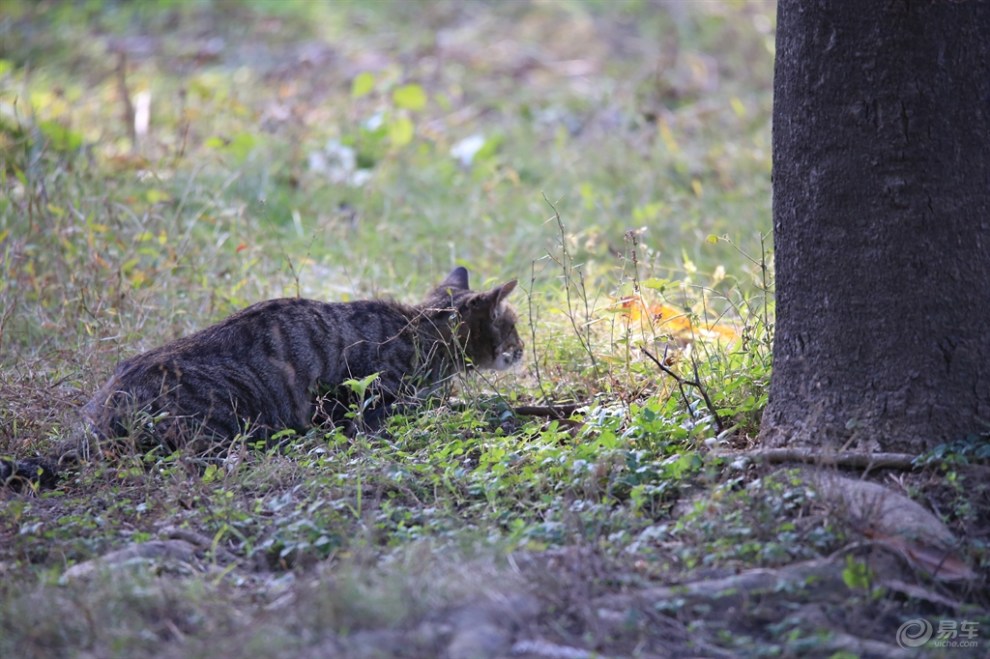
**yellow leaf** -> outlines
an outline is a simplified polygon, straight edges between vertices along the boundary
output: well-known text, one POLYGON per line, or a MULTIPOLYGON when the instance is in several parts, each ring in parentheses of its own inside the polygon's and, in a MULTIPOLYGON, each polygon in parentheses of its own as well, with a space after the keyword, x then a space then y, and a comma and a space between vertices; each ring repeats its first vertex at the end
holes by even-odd
POLYGON ((405 117, 399 117, 392 121, 388 125, 388 137, 394 147, 401 147, 406 145, 413 140, 414 132, 414 126, 412 121, 405 117))
POLYGON ((661 117, 659 121, 659 130, 660 136, 666 147, 672 154, 676 155, 680 153, 680 148, 665 117, 661 117))
POLYGON ((427 95, 421 86, 414 84, 408 84, 396 88, 393 93, 393 101, 398 107, 414 111, 420 110, 425 107, 427 100, 427 95))
POLYGON ((745 106, 742 102, 738 97, 732 97, 730 101, 731 106, 736 115, 740 118, 744 118, 746 114, 746 110, 745 106))
POLYGON ((147 168, 149 165, 148 160, 142 156, 123 153, 110 156, 107 160, 107 164, 115 171, 122 171, 147 168))
POLYGON ((150 189, 145 192, 145 198, 148 203, 153 204, 169 200, 171 196, 166 192, 159 189, 150 189))
POLYGON ((607 311, 620 314, 626 318, 628 323, 639 322, 647 322, 659 332, 676 338, 685 342, 689 342, 696 338, 730 342, 738 339, 738 332, 730 326, 719 324, 709 324, 699 327, 693 325, 688 314, 672 306, 660 303, 649 303, 639 295, 622 297, 615 306, 609 307, 607 311))
POLYGON ((359 98, 368 94, 374 89, 375 81, 373 74, 366 72, 362 72, 355 77, 352 83, 351 94, 352 98, 359 98))

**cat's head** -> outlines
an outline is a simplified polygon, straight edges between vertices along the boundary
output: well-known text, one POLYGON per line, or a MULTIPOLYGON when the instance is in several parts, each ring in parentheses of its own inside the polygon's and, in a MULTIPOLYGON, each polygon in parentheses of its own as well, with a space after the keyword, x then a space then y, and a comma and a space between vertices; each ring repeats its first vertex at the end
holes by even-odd
POLYGON ((467 270, 458 266, 438 285, 427 300, 427 304, 455 312, 456 328, 459 346, 473 367, 500 370, 508 369, 522 360, 524 346, 516 327, 517 318, 514 310, 504 300, 518 284, 515 279, 484 292, 470 291, 467 270))

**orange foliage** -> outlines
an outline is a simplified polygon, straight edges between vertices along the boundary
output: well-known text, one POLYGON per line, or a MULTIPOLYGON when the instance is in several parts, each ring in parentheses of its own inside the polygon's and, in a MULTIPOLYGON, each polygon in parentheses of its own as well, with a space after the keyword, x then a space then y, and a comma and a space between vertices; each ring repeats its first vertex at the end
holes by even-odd
POLYGON ((648 303, 641 295, 625 296, 618 300, 616 305, 607 310, 621 314, 630 323, 648 323, 658 331, 685 341, 691 341, 698 338, 710 340, 734 341, 739 338, 738 332, 732 327, 718 323, 706 324, 699 326, 693 325, 688 314, 668 305, 660 303, 648 303))

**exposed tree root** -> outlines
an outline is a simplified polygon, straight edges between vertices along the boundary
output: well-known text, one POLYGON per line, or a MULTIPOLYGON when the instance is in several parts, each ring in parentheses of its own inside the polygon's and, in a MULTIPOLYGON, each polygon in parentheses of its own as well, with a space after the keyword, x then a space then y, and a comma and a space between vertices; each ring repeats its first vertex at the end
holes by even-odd
POLYGON ((763 594, 802 587, 814 581, 817 589, 845 590, 840 568, 837 568, 832 559, 821 559, 794 564, 778 569, 753 569, 729 577, 689 582, 675 585, 646 588, 634 592, 606 595, 598 598, 595 603, 597 609, 612 610, 634 609, 645 607, 653 609, 659 602, 682 601, 686 603, 705 602, 712 605, 718 610, 741 606, 748 600, 763 594))
MULTIPOLYGON (((594 607, 603 620, 628 621, 631 610, 645 614, 656 610, 658 606, 668 605, 679 609, 690 610, 694 607, 703 608, 711 618, 728 615, 738 616, 742 612, 758 607, 763 599, 776 597, 785 592, 806 602, 794 611, 794 616, 827 625, 820 600, 828 598, 832 594, 843 594, 849 590, 843 579, 843 565, 838 552, 831 557, 789 565, 778 569, 752 569, 732 576, 643 589, 638 591, 600 596, 594 602, 594 607), (798 594, 803 591, 807 594, 803 598, 798 594)), ((895 658, 915 656, 894 645, 833 630, 831 637, 822 641, 825 653, 844 651, 859 655, 895 658)), ((873 556, 867 561, 885 573, 884 565, 891 565, 890 556, 873 556)))
POLYGON ((816 449, 788 448, 767 448, 747 451, 717 451, 712 453, 717 457, 732 459, 743 457, 773 463, 794 462, 850 468, 876 469, 880 468, 910 470, 914 468, 914 462, 918 456, 910 454, 892 453, 871 453, 847 451, 837 452, 827 452, 816 449))

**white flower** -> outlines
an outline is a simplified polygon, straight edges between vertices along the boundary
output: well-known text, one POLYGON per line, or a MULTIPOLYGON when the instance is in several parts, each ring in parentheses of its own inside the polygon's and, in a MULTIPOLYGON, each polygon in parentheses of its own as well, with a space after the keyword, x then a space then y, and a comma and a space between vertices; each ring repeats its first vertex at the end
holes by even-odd
POLYGON ((453 145, 450 150, 450 155, 454 158, 459 161, 462 166, 469 167, 477 154, 484 146, 486 142, 486 138, 481 134, 474 134, 462 139, 453 145))

